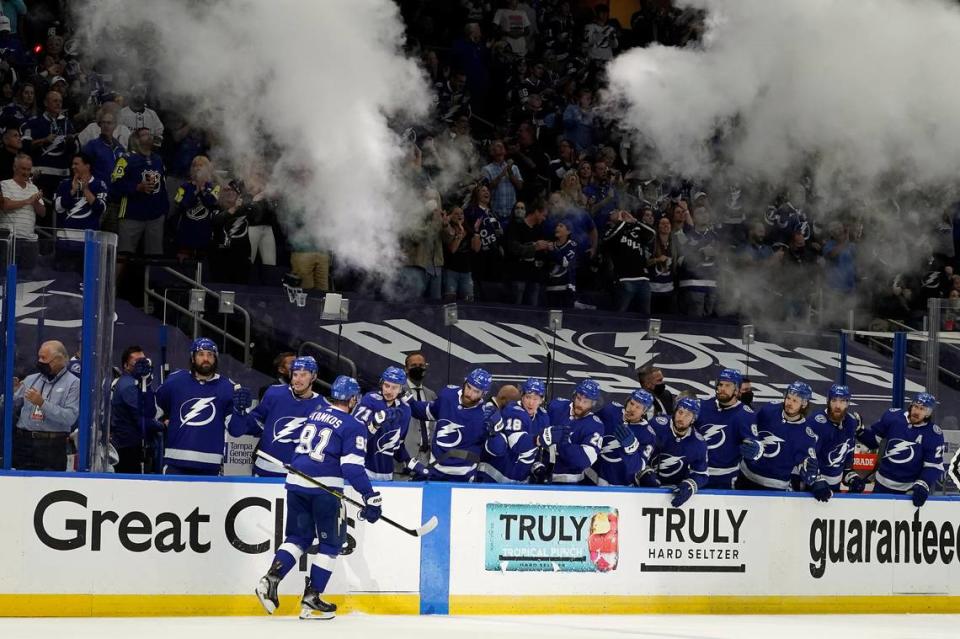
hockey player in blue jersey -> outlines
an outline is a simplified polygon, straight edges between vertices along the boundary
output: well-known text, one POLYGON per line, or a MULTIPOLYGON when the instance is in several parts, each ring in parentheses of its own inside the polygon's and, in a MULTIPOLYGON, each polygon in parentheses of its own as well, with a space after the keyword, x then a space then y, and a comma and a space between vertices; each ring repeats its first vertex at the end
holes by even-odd
MULTIPOLYGON (((345 519, 341 500, 297 474, 289 473, 286 480, 286 512, 285 537, 267 572, 258 583, 255 593, 266 611, 271 615, 279 605, 278 585, 315 539, 319 540, 318 554, 314 556, 301 603, 300 619, 329 619, 335 616, 336 606, 319 598, 328 584, 345 539, 345 519)), ((342 492, 345 479, 362 497, 364 505, 359 514, 360 518, 374 524, 381 516, 381 495, 372 488, 364 467, 367 428, 350 413, 356 406, 360 390, 355 379, 339 375, 332 384, 329 405, 313 413, 303 428, 290 466, 330 488, 342 492)))
POLYGON ((735 488, 742 490, 759 490, 792 491, 792 477, 795 473, 805 485, 812 486, 819 476, 816 448, 817 437, 813 429, 808 426, 804 412, 812 395, 812 389, 805 382, 795 381, 787 389, 783 402, 764 405, 757 414, 758 438, 763 447, 763 455, 757 460, 743 458, 735 488))
POLYGON ((622 486, 633 485, 636 474, 648 466, 655 444, 655 434, 644 416, 655 402, 653 395, 641 388, 632 392, 624 405, 613 401, 605 406, 597 413, 604 425, 603 443, 596 463, 585 472, 587 479, 596 485, 613 485, 622 486))
POLYGON ((584 479, 584 472, 596 462, 601 448, 604 428, 603 422, 592 410, 600 398, 600 385, 592 379, 584 379, 576 385, 572 399, 556 399, 550 402, 547 411, 550 426, 544 429, 536 441, 541 450, 541 460, 535 464, 532 470, 532 479, 538 483, 549 483, 576 484, 584 479))
POLYGON ((708 450, 709 472, 708 488, 733 489, 742 458, 758 461, 762 453, 762 447, 758 440, 755 422, 756 416, 752 409, 739 401, 738 392, 742 379, 741 373, 734 369, 723 369, 718 376, 714 399, 702 402, 699 416, 694 426, 706 442, 708 450))
POLYGON ((925 503, 929 495, 943 475, 944 436, 941 428, 930 420, 937 401, 931 393, 919 393, 912 401, 906 411, 899 409, 890 409, 876 422, 858 433, 858 440, 873 450, 880 449, 880 439, 885 440, 875 476, 874 493, 912 494, 913 504, 919 508, 925 503))
MULTIPOLYGON (((326 400, 312 389, 318 370, 318 366, 313 356, 296 357, 289 368, 292 381, 288 384, 278 384, 269 387, 258 405, 251 412, 235 411, 228 425, 228 431, 236 438, 246 434, 257 435, 260 439, 258 448, 284 463, 289 463, 299 440, 301 430, 310 415, 326 406, 326 400)), ((257 456, 254 465, 254 474, 263 477, 286 477, 286 469, 257 456)), ((251 399, 241 399, 240 405, 249 404, 251 399)))
POLYGON ((817 454, 820 476, 809 489, 819 501, 828 501, 835 491, 839 491, 841 480, 848 486, 849 493, 863 493, 866 481, 852 469, 856 442, 856 433, 862 426, 858 413, 848 410, 851 394, 847 385, 834 384, 829 388, 827 408, 819 410, 809 416, 807 422, 817 435, 817 454))
POLYGON ((708 481, 708 452, 706 443, 693 426, 700 412, 700 400, 690 397, 682 397, 676 402, 672 418, 662 415, 655 416, 650 423, 655 435, 655 443, 651 461, 648 467, 637 473, 634 483, 642 487, 673 486, 672 507, 679 508, 699 490, 706 486, 708 481))
POLYGON ((230 379, 218 375, 218 350, 215 342, 207 338, 199 338, 193 341, 190 351, 190 371, 179 370, 170 375, 156 392, 157 405, 170 420, 167 426, 163 461, 165 474, 220 475, 222 465, 227 425, 234 411, 245 411, 251 404, 249 390, 237 387, 230 379))
POLYGON ((546 391, 546 385, 541 379, 529 378, 520 387, 520 400, 508 403, 501 411, 501 415, 508 449, 504 455, 498 456, 486 455, 478 468, 477 481, 489 483, 526 483, 537 455, 536 437, 549 423, 546 411, 541 407, 546 391))
POLYGON ((423 464, 411 459, 404 444, 409 426, 411 414, 409 405, 403 403, 399 400, 408 378, 402 368, 390 366, 382 374, 379 381, 379 391, 365 394, 354 410, 354 416, 366 426, 368 431, 368 443, 365 464, 368 476, 372 480, 389 481, 393 479, 394 459, 404 466, 417 478, 426 478, 428 471, 423 464))
POLYGON ((473 481, 477 466, 484 452, 496 457, 505 454, 507 445, 500 413, 492 404, 483 402, 484 395, 488 392, 492 383, 492 377, 486 370, 477 368, 470 372, 460 386, 448 386, 440 391, 436 399, 429 402, 408 399, 412 416, 420 420, 436 420, 436 428, 432 442, 429 469, 429 480, 465 482, 473 481))

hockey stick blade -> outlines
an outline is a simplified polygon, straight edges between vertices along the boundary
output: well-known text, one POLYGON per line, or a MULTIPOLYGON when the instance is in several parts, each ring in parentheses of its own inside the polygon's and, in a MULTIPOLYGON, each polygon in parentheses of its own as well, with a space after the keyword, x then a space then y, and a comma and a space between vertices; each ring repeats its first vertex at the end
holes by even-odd
MULTIPOLYGON (((285 469, 288 473, 292 473, 315 485, 330 494, 361 509, 366 506, 362 503, 357 501, 336 490, 325 485, 308 475, 270 455, 261 450, 257 450, 256 454, 263 459, 285 469)), ((426 522, 416 529, 408 528, 381 514, 380 519, 390 525, 412 536, 421 537, 435 529, 438 524, 437 516, 433 516, 426 522)))

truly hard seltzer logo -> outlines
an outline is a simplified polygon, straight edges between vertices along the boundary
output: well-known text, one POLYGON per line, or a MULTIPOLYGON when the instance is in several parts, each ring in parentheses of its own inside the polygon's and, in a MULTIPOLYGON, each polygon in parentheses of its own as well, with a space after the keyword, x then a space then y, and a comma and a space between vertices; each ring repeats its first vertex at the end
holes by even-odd
POLYGON ((746 563, 742 553, 745 543, 743 532, 749 510, 738 508, 671 508, 645 507, 641 510, 641 534, 645 537, 644 559, 641 564, 641 572, 653 572, 746 573, 746 563))
POLYGON ((492 503, 486 506, 485 567, 486 571, 605 572, 616 570, 619 560, 619 514, 616 509, 604 506, 578 506, 492 503))
POLYGON ((921 511, 917 508, 912 519, 871 519, 817 518, 812 521, 809 535, 810 573, 813 578, 821 579, 829 569, 839 569, 844 564, 897 564, 923 566, 928 565, 960 563, 960 525, 947 521, 921 521, 921 511))

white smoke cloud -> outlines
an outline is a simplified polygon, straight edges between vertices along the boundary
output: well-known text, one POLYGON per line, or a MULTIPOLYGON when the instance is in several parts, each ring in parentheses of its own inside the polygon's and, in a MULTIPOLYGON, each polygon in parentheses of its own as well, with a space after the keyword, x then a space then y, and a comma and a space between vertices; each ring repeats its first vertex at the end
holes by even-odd
POLYGON ((153 52, 157 94, 175 96, 191 106, 188 118, 213 129, 221 153, 239 166, 261 157, 267 140, 280 155, 278 163, 268 167, 272 184, 306 212, 301 222, 285 220, 292 233, 304 233, 356 267, 374 271, 397 259, 398 235, 418 198, 398 173, 404 159, 404 145, 387 124, 394 120, 411 120, 425 116, 432 100, 425 79, 414 61, 402 55, 403 29, 397 6, 389 0, 273 0, 269 2, 250 0, 160 0, 153 2, 98 0, 88 3, 75 14, 90 49, 109 51, 116 41, 126 41, 131 56, 111 62, 137 76, 137 59, 144 59, 140 43, 128 45, 134 32, 157 44, 153 52))

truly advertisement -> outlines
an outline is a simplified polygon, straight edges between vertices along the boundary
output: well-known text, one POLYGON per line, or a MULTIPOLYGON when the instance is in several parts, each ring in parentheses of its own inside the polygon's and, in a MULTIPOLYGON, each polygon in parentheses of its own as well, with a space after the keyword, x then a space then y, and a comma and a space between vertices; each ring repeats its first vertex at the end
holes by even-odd
POLYGON ((640 510, 640 533, 645 540, 640 572, 695 573, 744 573, 748 570, 744 554, 745 544, 744 533, 749 514, 748 508, 717 508, 703 507, 677 508, 644 506, 640 510))
POLYGON ((619 514, 617 509, 605 506, 553 505, 488 503, 486 508, 485 563, 486 571, 561 572, 608 572, 616 570, 619 562, 619 514))

